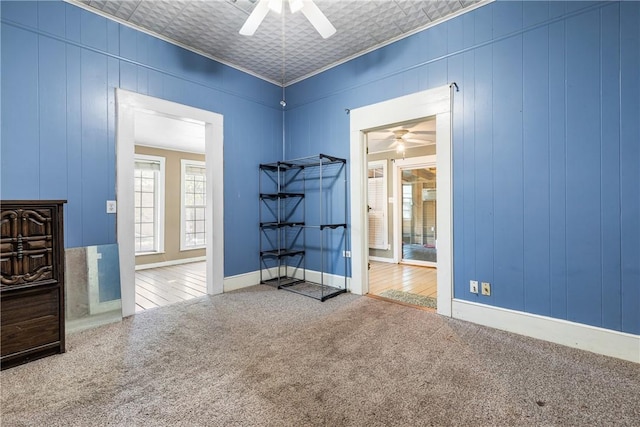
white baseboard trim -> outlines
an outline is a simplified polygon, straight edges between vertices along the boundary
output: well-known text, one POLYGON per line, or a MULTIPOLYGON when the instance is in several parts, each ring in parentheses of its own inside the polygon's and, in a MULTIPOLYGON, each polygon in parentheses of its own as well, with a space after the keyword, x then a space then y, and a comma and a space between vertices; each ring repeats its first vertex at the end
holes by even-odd
MULTIPOLYGON (((241 274, 233 276, 225 277, 223 286, 224 292, 228 292, 256 285, 260 283, 260 270, 241 274)), ((324 272, 324 284, 339 288, 343 288, 345 284, 344 276, 329 274, 324 272)), ((320 271, 306 270, 306 280, 312 282, 319 283, 321 279, 320 271)), ((277 268, 270 268, 263 271, 265 279, 272 277, 276 277, 277 268)), ((302 271, 289 267, 289 275, 295 277, 302 279, 302 271)), ((350 289, 350 278, 347 278, 347 289, 350 289)))
POLYGON ((558 319, 455 299, 452 302, 452 317, 463 320, 563 345, 634 362, 640 363, 640 336, 558 319))
POLYGON ((200 257, 196 257, 184 259, 166 261, 162 262, 137 265, 134 267, 136 271, 140 270, 156 268, 184 264, 203 261, 206 261, 206 256, 202 256, 200 257))
POLYGON ((223 292, 228 292, 252 286, 260 284, 260 270, 227 277, 224 278, 223 287, 223 292))
POLYGON ((369 260, 371 261, 389 263, 394 263, 394 259, 392 257, 390 258, 374 256, 369 256, 369 260))

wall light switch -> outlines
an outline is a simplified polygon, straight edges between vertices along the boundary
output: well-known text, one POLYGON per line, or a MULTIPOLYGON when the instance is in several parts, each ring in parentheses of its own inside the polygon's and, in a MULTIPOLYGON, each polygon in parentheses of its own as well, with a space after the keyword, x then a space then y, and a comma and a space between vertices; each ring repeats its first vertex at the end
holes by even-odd
POLYGON ((470 280, 470 292, 476 294, 478 294, 478 281, 476 280, 470 280))
POLYGON ((115 214, 117 211, 117 204, 115 200, 108 200, 106 203, 106 212, 111 214, 115 214))

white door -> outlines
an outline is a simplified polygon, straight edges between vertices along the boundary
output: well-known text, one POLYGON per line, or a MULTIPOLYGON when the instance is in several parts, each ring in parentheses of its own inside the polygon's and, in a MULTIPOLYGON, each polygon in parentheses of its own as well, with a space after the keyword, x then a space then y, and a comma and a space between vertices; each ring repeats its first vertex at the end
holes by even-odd
POLYGON ((397 220, 394 225, 394 240, 397 244, 396 258, 400 263, 433 267, 437 267, 437 208, 436 155, 396 160, 394 173, 396 185, 396 199, 400 201, 397 208, 397 220))

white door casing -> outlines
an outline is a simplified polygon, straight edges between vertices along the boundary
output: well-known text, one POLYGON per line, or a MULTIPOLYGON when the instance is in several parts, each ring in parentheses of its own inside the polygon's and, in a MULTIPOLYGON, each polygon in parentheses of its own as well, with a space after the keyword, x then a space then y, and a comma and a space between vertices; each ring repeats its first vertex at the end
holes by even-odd
POLYGON ((448 85, 350 110, 350 196, 351 216, 352 268, 351 293, 363 295, 368 293, 368 260, 367 193, 367 163, 365 135, 368 130, 392 125, 408 121, 436 116, 436 138, 437 168, 436 177, 438 184, 437 201, 438 233, 437 292, 437 313, 451 317, 452 310, 453 288, 452 174, 451 135, 451 90, 448 85))
POLYGON ((218 294, 223 292, 224 266, 223 205, 223 116, 220 114, 116 88, 117 119, 116 142, 116 193, 118 205, 117 214, 117 238, 119 249, 122 308, 123 317, 135 314, 135 271, 134 230, 134 193, 133 188, 134 154, 135 141, 134 137, 135 115, 136 110, 152 111, 175 118, 187 118, 203 122, 205 126, 205 144, 207 195, 207 206, 214 207, 206 211, 207 294, 218 294))

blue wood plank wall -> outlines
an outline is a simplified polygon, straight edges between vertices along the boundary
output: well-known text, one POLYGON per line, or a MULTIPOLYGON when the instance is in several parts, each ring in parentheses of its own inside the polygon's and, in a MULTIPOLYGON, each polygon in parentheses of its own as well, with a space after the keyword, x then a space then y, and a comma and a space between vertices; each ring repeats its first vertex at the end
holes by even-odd
POLYGON ((632 333, 640 334, 640 24, 640 2, 496 2, 482 7, 286 88, 286 151, 289 158, 324 152, 349 158, 349 118, 343 111, 457 81, 461 91, 455 94, 453 139, 454 209, 454 293, 456 298, 632 333), (468 293, 469 279, 492 282, 492 296, 484 297, 468 293))
MULTIPOLYGON (((456 81, 460 87, 454 102, 454 297, 636 334, 640 333, 640 28, 640 2, 496 2, 377 50, 287 88, 286 157, 298 157, 323 152, 349 158, 349 120, 343 109, 358 107, 456 81), (493 282, 493 296, 482 297, 467 293, 469 279, 493 282)), ((105 200, 115 198, 115 88, 117 87, 221 113, 225 118, 225 272, 227 276, 257 270, 258 262, 245 253, 257 253, 257 232, 246 224, 257 224, 257 163, 281 158, 282 116, 279 105, 280 90, 275 86, 63 2, 1 2, 2 25, 2 113, 0 193, 1 198, 66 198, 66 243, 68 247, 115 243, 115 218, 104 213, 105 200)))
POLYGON ((116 241, 115 215, 105 214, 105 200, 115 199, 115 88, 120 88, 224 114, 225 212, 225 276, 258 270, 258 257, 245 254, 258 253, 257 212, 258 163, 279 159, 282 151, 282 133, 281 88, 69 4, 58 1, 28 2, 1 1, 2 72, 1 199, 67 199, 65 241, 68 247, 108 244, 116 241))

